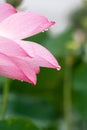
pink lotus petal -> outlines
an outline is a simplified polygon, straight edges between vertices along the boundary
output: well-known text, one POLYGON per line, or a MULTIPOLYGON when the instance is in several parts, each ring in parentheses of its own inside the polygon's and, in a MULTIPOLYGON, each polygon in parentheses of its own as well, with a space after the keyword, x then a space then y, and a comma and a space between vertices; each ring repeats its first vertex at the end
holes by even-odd
POLYGON ((55 68, 59 70, 60 68, 60 67, 57 61, 54 57, 47 49, 40 45, 36 43, 32 42, 25 41, 19 40, 17 41, 20 46, 24 48, 23 49, 27 52, 26 53, 30 55, 30 51, 29 48, 31 47, 32 50, 33 48, 34 54, 35 56, 30 59, 29 57, 29 60, 33 65, 38 66, 46 67, 55 68), (21 45, 25 44, 24 45, 24 46, 21 45))
POLYGON ((34 70, 35 73, 38 74, 40 73, 40 66, 39 66, 35 64, 31 62, 33 62, 33 58, 25 57, 17 57, 19 58, 25 63, 29 65, 27 66, 34 70))
POLYGON ((31 82, 31 83, 35 85, 36 83, 37 78, 36 77, 36 73, 40 72, 39 71, 39 67, 36 66, 36 67, 32 65, 31 67, 30 61, 29 63, 26 59, 27 58, 17 57, 13 57, 15 58, 11 58, 14 62, 19 68, 28 78, 31 82))
POLYGON ((57 61, 54 57, 47 49, 40 45, 36 43, 32 42, 25 41, 19 40, 30 36, 31 36, 51 27, 55 22, 49 22, 47 18, 38 14, 30 12, 31 13, 17 13, 16 9, 10 5, 8 4, 0 4, 0 75, 1 75, 15 79, 22 80, 31 83, 35 85, 37 80, 36 75, 37 74, 40 72, 40 66, 45 67, 60 69, 60 67, 57 61))
POLYGON ((9 4, 3 3, 5 4, 1 3, 0 4, 0 22, 4 20, 4 19, 17 12, 15 8, 9 4))
MULTIPOLYGON (((14 41, 10 39, 0 36, 0 53, 5 54, 11 56, 28 56, 26 52, 14 41)), ((34 55, 32 53, 33 53, 31 49, 30 53, 31 52, 31 55, 34 55)))
POLYGON ((0 24, 0 35, 13 39, 22 39, 36 34, 39 33, 44 30, 50 27, 55 23, 53 22, 49 22, 47 18, 38 14, 30 12, 28 13, 17 13, 12 15, 6 19, 1 23, 0 24))
POLYGON ((0 75, 14 79, 18 79, 19 80, 28 82, 32 83, 30 79, 24 74, 14 62, 8 57, 7 56, 0 53, 0 75))

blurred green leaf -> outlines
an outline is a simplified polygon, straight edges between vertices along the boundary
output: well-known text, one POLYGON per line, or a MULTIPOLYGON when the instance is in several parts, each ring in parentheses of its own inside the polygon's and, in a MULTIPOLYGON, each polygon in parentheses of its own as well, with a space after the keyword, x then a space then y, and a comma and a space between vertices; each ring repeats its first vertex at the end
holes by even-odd
POLYGON ((79 114, 82 119, 86 119, 87 121, 87 91, 74 91, 73 94, 73 100, 74 110, 79 114))
POLYGON ((61 78, 62 74, 62 71, 58 72, 58 71, 53 69, 41 68, 41 71, 37 78, 38 80, 36 86, 32 86, 31 84, 19 81, 12 81, 11 84, 12 87, 10 88, 11 92, 15 92, 21 94, 25 94, 35 96, 37 97, 38 96, 50 98, 50 96, 52 97, 55 93, 56 91, 56 95, 57 93, 58 95, 57 90, 59 90, 62 80, 61 78))
POLYGON ((51 120, 55 119, 55 108, 51 103, 46 101, 46 100, 39 97, 40 98, 29 97, 25 96, 21 95, 23 96, 16 96, 15 104, 13 112, 14 113, 18 115, 26 116, 30 118, 32 118, 36 120, 40 120, 44 121, 45 120, 51 120))
MULTIPOLYGON (((84 19, 86 19, 87 19, 87 0, 86 3, 83 4, 83 6, 73 12, 71 16, 70 15, 71 22, 73 25, 74 29, 78 29, 77 28, 81 29, 85 31, 87 31, 87 22, 85 23, 84 19), (85 25, 86 25, 86 26, 85 27, 85 25)), ((86 21, 87 21, 87 20, 86 20, 86 21)))
POLYGON ((59 130, 58 127, 58 122, 53 124, 52 124, 45 129, 46 130, 59 130))
POLYGON ((82 63, 78 64, 75 68, 73 76, 73 101, 74 107, 75 107, 77 112, 78 112, 83 119, 85 119, 83 118, 87 119, 87 63, 82 63))
POLYGON ((47 40, 45 47, 47 47, 56 57, 61 56, 63 56, 67 54, 67 43, 68 45, 71 40, 72 42, 72 37, 73 29, 71 28, 64 31, 64 32, 59 35, 54 37, 55 38, 49 38, 51 39, 47 40))
POLYGON ((12 118, 5 120, 1 120, 0 123, 0 130, 40 130, 40 129, 36 127, 36 125, 32 123, 32 122, 27 119, 19 118, 15 117, 17 118, 12 118))
MULTIPOLYGON (((21 95, 17 95, 19 94, 13 95, 11 94, 9 97, 7 111, 7 116, 8 114, 11 115, 17 115, 24 116, 42 121, 48 120, 49 122, 54 120, 60 116, 61 114, 62 108, 61 103, 61 99, 60 95, 58 95, 59 99, 59 101, 56 95, 55 99, 55 102, 53 103, 47 100, 46 99, 39 96, 37 97, 31 96, 21 95)), ((51 98, 55 95, 49 95, 52 96, 51 98)))
POLYGON ((73 88, 78 91, 86 91, 87 93, 87 63, 80 63, 80 65, 78 65, 74 73, 73 78, 73 88))
POLYGON ((50 37, 49 33, 45 31, 46 32, 42 32, 36 35, 29 37, 25 39, 24 40, 36 42, 40 44, 44 45, 46 42, 50 37))
POLYGON ((46 121, 50 122, 54 120, 60 116, 62 111, 62 92, 62 88, 61 84, 62 82, 61 77, 59 73, 62 73, 52 69, 48 69, 43 68, 41 71, 40 75, 38 75, 38 81, 36 86, 33 86, 28 83, 23 82, 19 81, 12 80, 10 88, 10 92, 15 94, 15 98, 11 95, 10 95, 8 104, 8 108, 7 113, 17 115, 24 116, 28 116, 26 117, 32 118, 36 120, 40 120, 42 122, 46 121))
MULTIPOLYGON (((6 77, 0 76, 0 89, 4 86, 5 78, 6 77)), ((0 93, 1 93, 1 92, 0 91, 0 93)))

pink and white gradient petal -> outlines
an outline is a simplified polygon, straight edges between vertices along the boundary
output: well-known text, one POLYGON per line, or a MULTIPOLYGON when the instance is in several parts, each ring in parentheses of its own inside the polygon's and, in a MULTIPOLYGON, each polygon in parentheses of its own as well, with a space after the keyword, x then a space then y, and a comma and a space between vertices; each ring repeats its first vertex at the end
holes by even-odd
POLYGON ((5 4, 1 3, 0 4, 0 22, 1 22, 5 19, 11 15, 18 12, 16 10, 13 6, 9 5, 11 4, 3 3, 5 4))
POLYGON ((41 32, 46 29, 47 29, 56 23, 54 22, 49 22, 47 18, 38 14, 32 12, 26 13, 20 12, 22 13, 17 13, 12 15, 6 19, 2 22, 0 24, 0 35, 13 39, 23 39, 27 37, 29 37, 36 34, 41 32))
POLYGON ((0 75, 14 79, 20 80, 32 83, 30 79, 29 81, 29 79, 19 68, 15 63, 14 65, 14 63, 10 58, 5 55, 0 53, 0 75))
POLYGON ((26 77, 30 80, 33 85, 37 84, 36 83, 37 77, 36 79, 36 74, 40 72, 38 71, 40 71, 38 66, 35 66, 31 64, 28 60, 25 59, 27 58, 21 57, 13 57, 11 58, 12 60, 19 68, 24 74, 25 76, 26 74, 26 77))
POLYGON ((18 43, 22 48, 23 46, 23 48, 26 52, 29 56, 30 55, 30 51, 29 48, 33 49, 34 55, 34 57, 30 58, 29 57, 29 62, 36 66, 47 67, 51 68, 55 68, 59 70, 60 68, 60 66, 54 56, 44 47, 39 44, 32 42, 19 40, 15 42, 19 42, 18 43))
MULTIPOLYGON (((0 53, 10 56, 24 56, 24 57, 28 56, 29 58, 29 56, 24 49, 23 49, 16 43, 17 42, 10 39, 0 36, 0 53)), ((32 49, 30 52, 31 52, 31 56, 33 52, 32 53, 32 49)))

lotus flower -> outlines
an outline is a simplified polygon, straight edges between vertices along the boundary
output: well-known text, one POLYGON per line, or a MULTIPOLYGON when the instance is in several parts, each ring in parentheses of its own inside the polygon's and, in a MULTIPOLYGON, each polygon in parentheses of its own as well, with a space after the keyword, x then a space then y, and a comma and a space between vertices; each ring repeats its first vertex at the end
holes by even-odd
POLYGON ((57 61, 54 57, 47 49, 42 46, 38 44, 33 42, 21 40, 27 37, 29 37, 38 33, 39 33, 55 24, 55 22, 49 22, 47 18, 36 13, 32 12, 17 12, 15 8, 9 4, 1 3, 0 6, 0 75, 14 79, 15 79, 31 83, 35 85, 36 83, 37 78, 36 76, 40 71, 40 67, 46 67, 60 69, 60 67, 57 61))

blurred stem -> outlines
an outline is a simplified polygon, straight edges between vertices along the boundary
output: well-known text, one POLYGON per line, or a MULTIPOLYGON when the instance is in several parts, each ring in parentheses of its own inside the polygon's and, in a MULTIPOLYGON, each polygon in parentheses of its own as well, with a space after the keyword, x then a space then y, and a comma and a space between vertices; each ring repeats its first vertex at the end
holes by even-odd
POLYGON ((64 72, 65 70, 64 75, 64 117, 66 126, 66 130, 71 130, 72 128, 72 69, 73 57, 69 55, 65 57, 65 68, 64 72))
POLYGON ((9 90, 10 86, 10 79, 7 78, 5 82, 5 84, 3 90, 3 94, 2 105, 1 118, 2 119, 4 119, 6 114, 7 105, 8 99, 9 90))

